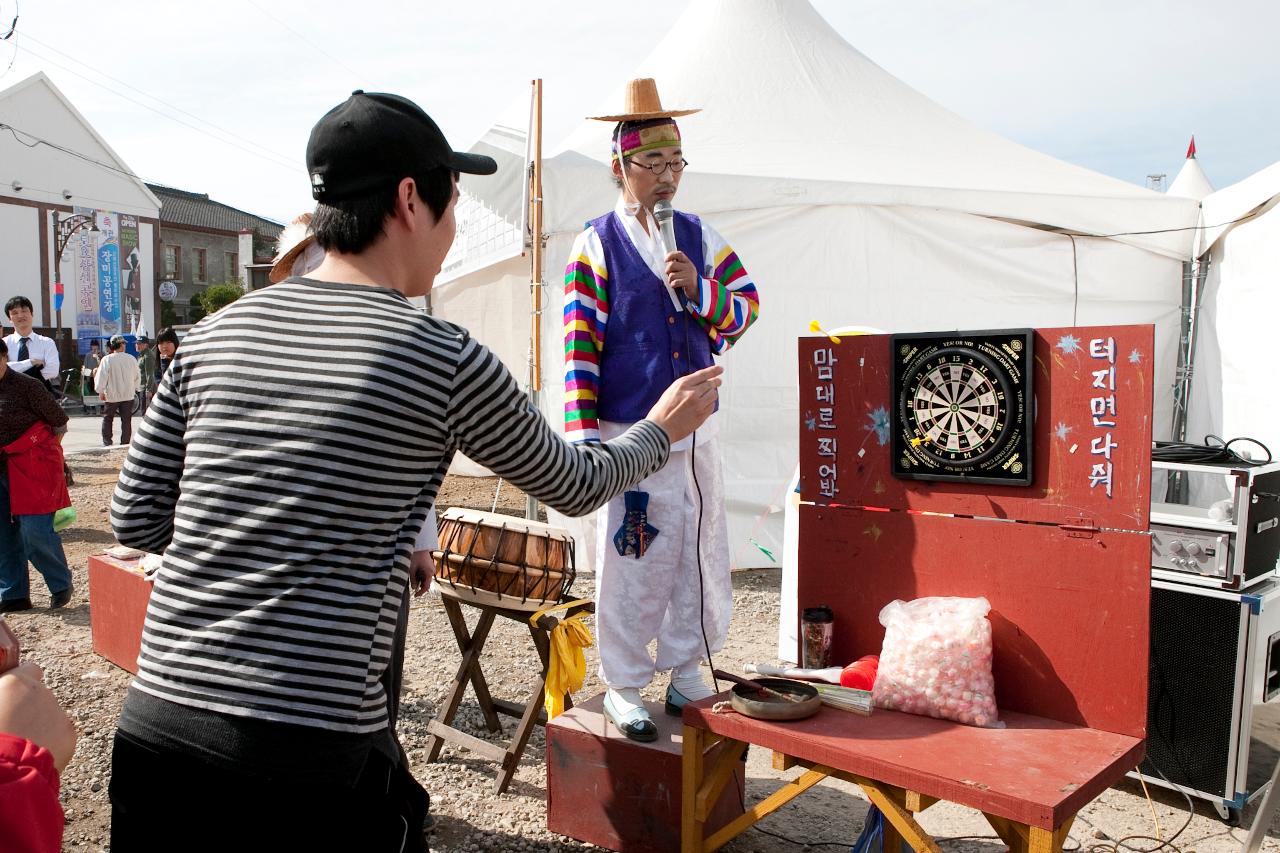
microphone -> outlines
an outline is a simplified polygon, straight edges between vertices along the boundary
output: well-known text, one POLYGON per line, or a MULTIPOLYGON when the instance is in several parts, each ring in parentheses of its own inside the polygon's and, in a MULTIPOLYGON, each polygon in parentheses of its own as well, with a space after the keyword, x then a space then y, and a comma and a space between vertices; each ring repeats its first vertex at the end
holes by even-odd
POLYGON ((673 220, 674 210, 670 202, 666 200, 658 200, 653 207, 653 215, 660 228, 663 241, 667 254, 677 251, 673 220))

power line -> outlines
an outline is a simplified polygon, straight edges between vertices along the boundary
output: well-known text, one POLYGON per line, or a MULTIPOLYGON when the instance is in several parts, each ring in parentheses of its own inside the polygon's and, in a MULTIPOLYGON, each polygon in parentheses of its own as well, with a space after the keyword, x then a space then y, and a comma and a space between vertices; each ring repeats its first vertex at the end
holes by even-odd
POLYGON ((226 135, 243 141, 284 162, 292 162, 291 158, 229 130, 209 120, 194 114, 113 76, 26 33, 25 38, 39 45, 44 49, 59 55, 119 85, 131 90, 168 108, 202 123, 226 135))
POLYGON ((252 6, 259 12, 274 21, 290 33, 321 54, 346 70, 358 80, 367 79, 366 76, 348 66, 340 59, 334 56, 280 19, 253 0, 245 0, 248 4, 252 6))
MULTIPOLYGON (((155 108, 150 105, 117 91, 81 73, 37 52, 32 54, 46 62, 116 96, 157 114, 171 121, 202 134, 209 134, 206 130, 155 108)), ((264 154, 228 139, 219 139, 215 140, 229 145, 258 158, 293 171, 301 171, 299 164, 288 162, 274 155, 264 154)))
POLYGON ((16 30, 19 17, 19 9, 17 0, 15 0, 14 7, 14 15, 9 29, 7 33, 0 37, 0 41, 8 40, 13 36, 16 30))
POLYGON ((7 130, 19 144, 29 148, 35 148, 40 145, 44 145, 97 166, 126 176, 138 180, 143 180, 140 176, 130 171, 93 158, 80 152, 78 152, 14 127, 6 123, 0 122, 0 130, 7 130), (34 141, 31 142, 24 141, 20 136, 25 136, 34 141))
MULTIPOLYGON (((14 0, 14 15, 9 29, 7 33, 0 37, 0 41, 10 41, 16 32, 19 15, 19 6, 17 0, 14 0)), ((0 79, 6 76, 12 70, 17 57, 17 44, 13 41, 11 57, 8 64, 3 72, 0 72, 0 79)))

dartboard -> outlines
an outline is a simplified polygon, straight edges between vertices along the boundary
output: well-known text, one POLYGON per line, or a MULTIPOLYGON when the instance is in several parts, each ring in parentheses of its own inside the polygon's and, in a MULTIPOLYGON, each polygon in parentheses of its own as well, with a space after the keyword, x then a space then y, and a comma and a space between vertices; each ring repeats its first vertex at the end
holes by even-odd
POLYGON ((905 478, 999 483, 1013 486, 1031 483, 1031 431, 1030 427, 1032 335, 1028 329, 1003 332, 955 333, 891 336, 894 353, 894 474, 905 478))

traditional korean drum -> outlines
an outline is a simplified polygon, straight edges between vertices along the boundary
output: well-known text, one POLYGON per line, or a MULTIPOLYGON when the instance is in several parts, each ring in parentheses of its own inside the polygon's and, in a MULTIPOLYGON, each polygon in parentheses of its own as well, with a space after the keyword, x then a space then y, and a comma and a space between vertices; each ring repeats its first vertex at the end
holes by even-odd
POLYGON ((567 594, 575 576, 573 539, 566 530, 542 523, 500 514, 451 507, 440 516, 438 528, 440 548, 432 551, 435 564, 435 586, 442 594, 478 604, 532 612, 560 601, 567 594))

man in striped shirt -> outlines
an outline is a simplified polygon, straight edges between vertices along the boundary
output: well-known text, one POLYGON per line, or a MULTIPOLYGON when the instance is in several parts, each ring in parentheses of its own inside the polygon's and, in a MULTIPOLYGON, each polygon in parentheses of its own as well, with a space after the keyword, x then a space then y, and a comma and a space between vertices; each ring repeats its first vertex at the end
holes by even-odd
MULTIPOLYGON (((757 288, 733 250, 715 230, 691 214, 674 212, 674 246, 667 246, 653 215, 654 205, 674 198, 686 164, 675 118, 698 110, 662 110, 653 79, 630 81, 626 113, 599 119, 614 122, 612 172, 621 193, 614 211, 591 222, 574 244, 567 269, 564 317, 566 346, 566 435, 573 441, 590 443, 624 434, 677 378, 707 366, 736 343, 758 316, 757 288)), ((619 728, 634 740, 652 741, 658 733, 638 693, 658 671, 671 670, 665 710, 677 715, 686 702, 712 695, 700 672, 700 660, 720 649, 728 632, 732 602, 720 456, 713 419, 691 438, 674 445, 667 465, 599 511, 596 544, 598 640, 601 678, 608 686, 604 709, 619 728), (657 661, 646 648, 656 638, 657 661)))
POLYGON ((406 788, 384 686, 415 539, 455 451, 459 449, 550 505, 570 514, 586 513, 663 465, 671 442, 691 433, 714 408, 719 371, 701 371, 674 388, 635 427, 610 443, 577 449, 559 438, 526 399, 500 361, 462 328, 431 318, 407 301, 428 292, 455 234, 456 173, 493 173, 491 158, 455 153, 422 109, 398 96, 357 92, 318 122, 308 143, 307 164, 317 205, 312 227, 327 256, 316 270, 244 296, 192 328, 162 382, 125 461, 112 503, 113 528, 121 543, 164 555, 147 611, 137 673, 118 723, 111 780, 112 850, 307 849, 380 851, 422 849, 421 822, 406 788))

